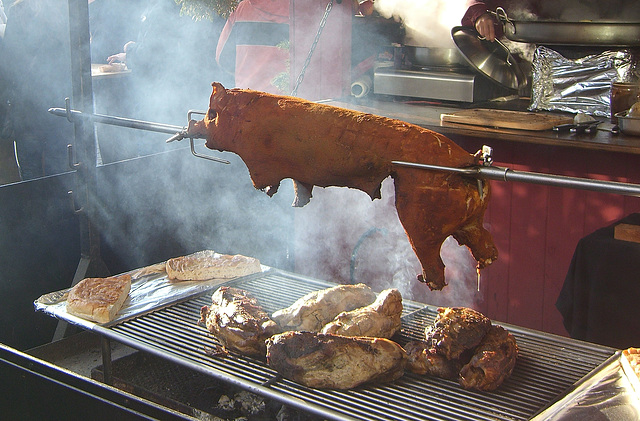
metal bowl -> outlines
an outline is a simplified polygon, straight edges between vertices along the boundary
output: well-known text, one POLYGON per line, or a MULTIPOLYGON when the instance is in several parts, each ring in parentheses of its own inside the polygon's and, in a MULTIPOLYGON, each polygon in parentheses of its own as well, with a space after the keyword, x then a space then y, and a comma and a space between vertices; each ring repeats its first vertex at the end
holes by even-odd
POLYGON ((466 66, 466 62, 460 51, 456 48, 442 48, 422 47, 407 45, 404 46, 404 52, 407 60, 414 66, 427 67, 455 67, 466 66))
POLYGON ((451 29, 452 39, 468 63, 474 68, 499 84, 510 89, 516 90, 525 86, 527 79, 509 50, 503 43, 498 40, 491 42, 481 38, 475 29, 467 27, 458 26, 451 29))
POLYGON ((622 133, 636 136, 640 136, 640 117, 628 116, 628 110, 614 114, 618 121, 618 125, 622 133))

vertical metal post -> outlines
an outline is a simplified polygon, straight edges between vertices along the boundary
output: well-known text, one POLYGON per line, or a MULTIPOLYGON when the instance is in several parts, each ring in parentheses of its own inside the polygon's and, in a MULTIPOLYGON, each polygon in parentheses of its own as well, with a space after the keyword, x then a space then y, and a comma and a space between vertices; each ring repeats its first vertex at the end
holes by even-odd
MULTIPOLYGON (((79 206, 85 210, 80 216, 81 254, 82 258, 90 258, 94 256, 99 256, 99 242, 95 241, 96 235, 92 222, 93 208, 91 194, 96 191, 96 141, 93 123, 85 120, 76 120, 74 124, 75 140, 75 149, 79 166, 77 170, 77 183, 74 195, 79 206)), ((71 64, 73 95, 72 99, 73 107, 83 112, 94 113, 91 68, 89 20, 88 2, 84 0, 69 0, 70 43, 71 47, 71 64)))
MULTIPOLYGON (((99 235, 94 225, 95 217, 95 195, 97 191, 96 170, 97 159, 95 131, 93 122, 83 119, 76 119, 74 123, 74 150, 76 154, 76 184, 72 195, 80 211, 78 212, 80 229, 80 260, 73 279, 72 286, 87 276, 87 272, 96 276, 109 275, 100 256, 99 235)), ((72 99, 73 108, 86 113, 94 113, 94 108, 91 69, 89 16, 88 0, 68 0, 71 65, 72 99)), ((59 322, 53 337, 54 341, 60 339, 65 335, 67 326, 66 322, 59 322)))
POLYGON ((109 385, 113 385, 113 373, 112 364, 111 347, 111 343, 110 339, 106 337, 101 335, 101 350, 103 366, 103 382, 109 385))

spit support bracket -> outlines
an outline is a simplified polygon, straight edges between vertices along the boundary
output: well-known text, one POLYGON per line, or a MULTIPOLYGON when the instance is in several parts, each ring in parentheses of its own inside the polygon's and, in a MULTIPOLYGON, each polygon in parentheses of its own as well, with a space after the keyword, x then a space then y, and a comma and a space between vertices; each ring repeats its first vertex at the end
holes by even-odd
MULTIPOLYGON (((181 140, 185 138, 190 138, 190 143, 191 153, 197 157, 230 165, 230 161, 205 154, 198 153, 195 149, 195 144, 194 139, 198 138, 189 133, 187 127, 184 127, 127 118, 94 113, 86 113, 76 110, 71 109, 69 98, 65 98, 65 108, 49 108, 48 112, 54 115, 67 118, 68 121, 72 123, 80 119, 84 119, 94 123, 98 123, 161 133, 172 134, 170 138, 166 140, 167 143, 181 140)), ((206 113, 194 111, 189 111, 187 115, 190 122, 192 114, 199 114, 203 115, 206 113)), ((75 168, 72 164, 72 160, 70 157, 70 165, 75 168)), ((69 151, 69 156, 73 155, 72 151, 69 151)))
MULTIPOLYGON (((403 161, 392 161, 393 165, 432 171, 440 171, 458 174, 462 176, 475 178, 479 181, 487 180, 512 181, 591 191, 623 195, 627 196, 640 197, 640 185, 636 184, 604 180, 600 180, 559 175, 511 170, 512 169, 493 166, 493 150, 488 145, 484 147, 474 155, 478 161, 478 165, 460 168, 403 161)), ((478 184, 478 188, 481 192, 482 184, 478 184)))

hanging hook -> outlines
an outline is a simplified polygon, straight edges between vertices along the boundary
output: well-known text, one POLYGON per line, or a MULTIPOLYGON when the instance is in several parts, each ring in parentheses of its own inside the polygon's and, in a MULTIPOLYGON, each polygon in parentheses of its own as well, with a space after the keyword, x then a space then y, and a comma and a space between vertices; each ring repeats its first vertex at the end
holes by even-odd
POLYGON ((70 200, 71 210, 72 210, 74 214, 78 214, 82 212, 84 209, 84 207, 77 208, 76 205, 74 197, 74 194, 72 190, 69 190, 67 193, 70 200))
POLYGON ((73 150, 73 145, 68 143, 67 147, 68 157, 68 164, 71 169, 76 170, 80 167, 80 163, 79 162, 75 162, 73 150))

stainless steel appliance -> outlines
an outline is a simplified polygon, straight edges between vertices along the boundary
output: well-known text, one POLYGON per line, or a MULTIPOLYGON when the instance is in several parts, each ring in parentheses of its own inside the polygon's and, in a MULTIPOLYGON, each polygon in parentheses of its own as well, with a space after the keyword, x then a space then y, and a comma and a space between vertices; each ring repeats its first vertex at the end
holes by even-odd
POLYGON ((374 71, 373 92, 376 94, 466 103, 473 103, 487 100, 512 93, 509 89, 503 87, 471 68, 458 53, 451 53, 452 49, 406 46, 395 46, 394 51, 394 61, 393 66, 380 66, 374 71), (439 54, 442 50, 447 54, 439 54))

